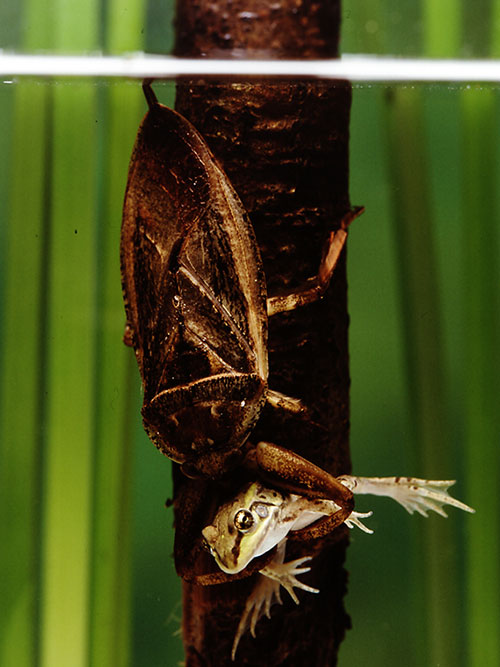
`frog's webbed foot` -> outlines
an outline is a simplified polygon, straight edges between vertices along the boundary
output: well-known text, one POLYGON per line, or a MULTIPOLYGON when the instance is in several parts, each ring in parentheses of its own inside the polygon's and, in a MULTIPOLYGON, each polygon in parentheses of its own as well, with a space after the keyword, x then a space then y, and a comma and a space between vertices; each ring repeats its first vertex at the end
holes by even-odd
POLYGON ((428 511, 433 511, 444 517, 448 516, 442 507, 446 505, 452 506, 467 512, 472 512, 476 510, 448 495, 448 488, 454 484, 456 480, 429 480, 407 477, 378 477, 370 478, 349 476, 345 475, 337 479, 346 486, 355 494, 370 494, 390 497, 399 503, 411 514, 416 511, 424 516, 428 516, 428 511))
POLYGON ((306 585, 298 580, 296 576, 309 571, 311 567, 301 567, 305 562, 310 561, 311 557, 305 557, 284 563, 286 544, 286 538, 277 547, 276 555, 270 563, 260 571, 257 583, 246 602, 245 608, 239 623, 232 648, 231 656, 234 661, 239 641, 248 628, 253 638, 255 635, 255 628, 259 619, 264 615, 270 618, 270 609, 274 602, 282 604, 280 593, 280 585, 286 589, 296 604, 300 604, 293 587, 299 588, 312 593, 319 593, 318 589, 306 585))

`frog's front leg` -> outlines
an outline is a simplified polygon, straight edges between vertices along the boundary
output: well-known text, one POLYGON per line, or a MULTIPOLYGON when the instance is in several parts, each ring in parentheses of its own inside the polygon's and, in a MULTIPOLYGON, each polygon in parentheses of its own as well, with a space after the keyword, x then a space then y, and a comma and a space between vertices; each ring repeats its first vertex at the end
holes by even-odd
POLYGON ((239 641, 248 628, 255 639, 255 628, 258 621, 264 614, 269 619, 271 607, 275 602, 282 604, 280 593, 280 585, 285 588, 295 603, 299 605, 299 600, 293 588, 298 588, 313 593, 319 593, 318 589, 309 586, 298 580, 296 576, 310 571, 310 567, 302 567, 303 564, 309 561, 312 557, 305 557, 284 563, 287 539, 283 539, 277 547, 273 558, 259 573, 257 582, 246 602, 245 607, 238 626, 232 648, 231 656, 234 661, 239 641))

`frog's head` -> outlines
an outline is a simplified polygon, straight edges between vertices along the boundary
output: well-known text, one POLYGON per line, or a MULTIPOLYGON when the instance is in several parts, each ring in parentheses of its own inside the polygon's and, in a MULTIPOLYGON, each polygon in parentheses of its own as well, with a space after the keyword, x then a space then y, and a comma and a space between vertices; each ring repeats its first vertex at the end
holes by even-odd
POLYGON ((286 496, 273 489, 268 488, 254 482, 245 487, 235 498, 220 507, 211 525, 204 528, 202 534, 219 567, 226 573, 235 574, 241 571, 255 558, 269 551, 285 537, 289 529, 288 524, 281 522, 281 510, 286 501, 286 496))

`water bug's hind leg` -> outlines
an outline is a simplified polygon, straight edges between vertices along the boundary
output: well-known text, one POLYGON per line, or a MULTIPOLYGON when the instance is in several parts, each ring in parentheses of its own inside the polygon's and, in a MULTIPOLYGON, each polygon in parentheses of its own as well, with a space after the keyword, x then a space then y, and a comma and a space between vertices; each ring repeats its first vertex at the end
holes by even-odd
POLYGON ((317 276, 309 279, 305 284, 288 294, 275 296, 267 298, 267 313, 269 317, 278 313, 293 310, 298 307, 314 302, 323 296, 329 284, 347 237, 347 228, 354 219, 363 213, 364 207, 355 207, 348 212, 341 221, 340 229, 331 232, 325 245, 317 276))

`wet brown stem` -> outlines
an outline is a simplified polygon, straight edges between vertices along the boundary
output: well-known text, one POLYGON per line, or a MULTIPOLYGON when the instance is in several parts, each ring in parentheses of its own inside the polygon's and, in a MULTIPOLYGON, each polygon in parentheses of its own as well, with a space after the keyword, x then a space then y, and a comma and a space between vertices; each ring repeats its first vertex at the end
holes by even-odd
MULTIPOLYGON (((348 208, 348 131, 351 91, 347 82, 243 83, 191 81, 178 84, 176 108, 197 127, 226 171, 250 215, 263 258, 270 295, 286 292, 316 273, 326 236, 339 225, 348 208)), ((253 578, 229 584, 205 587, 184 583, 184 637, 187 665, 335 665, 338 647, 350 622, 343 605, 347 577, 343 565, 347 541, 343 527, 333 535, 310 546, 307 553, 315 555, 312 571, 304 580, 321 591, 319 595, 301 594, 298 608, 283 592, 284 607, 275 607, 271 619, 258 622, 256 640, 246 635, 239 645, 236 663, 230 663, 231 643, 253 578)), ((344 252, 323 301, 277 315, 269 321, 270 388, 302 399, 313 413, 310 421, 266 407, 251 440, 268 440, 295 451, 336 475, 350 471, 348 444, 349 418, 346 282, 344 252)), ((193 57, 254 56, 297 58, 335 57, 338 52, 339 0, 234 0, 206 1, 184 0, 178 1, 176 55, 193 57)), ((289 549, 288 559, 306 555, 302 546, 289 549)), ((176 504, 177 515, 183 510, 176 504)))

